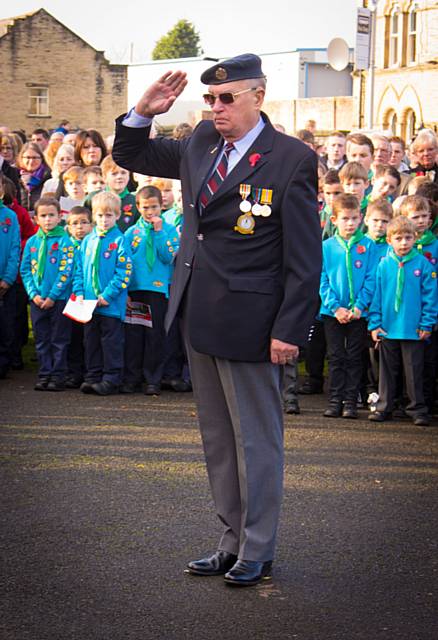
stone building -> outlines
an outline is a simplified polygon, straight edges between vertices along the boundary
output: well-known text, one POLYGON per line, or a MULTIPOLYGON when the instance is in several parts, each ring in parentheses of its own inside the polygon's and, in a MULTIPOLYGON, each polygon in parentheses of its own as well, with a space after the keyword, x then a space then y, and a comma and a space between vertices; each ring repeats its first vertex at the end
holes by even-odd
MULTIPOLYGON (((438 3, 434 0, 380 0, 377 4, 376 25, 375 85, 373 118, 375 128, 392 131, 394 135, 400 135, 407 140, 411 139, 420 126, 426 126, 437 130, 438 126, 438 3)), ((361 85, 360 78, 356 78, 354 89, 358 107, 355 116, 355 126, 364 126, 364 102, 361 98, 361 85)))
POLYGON ((0 123, 14 129, 22 128, 28 133, 37 127, 55 128, 62 119, 68 119, 74 127, 95 128, 107 135, 113 131, 115 117, 127 109, 127 65, 111 65, 101 51, 96 50, 42 8, 34 12, 0 21, 0 123))

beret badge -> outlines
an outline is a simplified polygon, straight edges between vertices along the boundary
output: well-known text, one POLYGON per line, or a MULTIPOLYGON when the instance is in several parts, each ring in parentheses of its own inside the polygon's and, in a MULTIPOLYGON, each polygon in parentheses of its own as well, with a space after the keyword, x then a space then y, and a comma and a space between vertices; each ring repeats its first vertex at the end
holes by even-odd
POLYGON ((222 81, 227 79, 227 74, 228 76, 226 69, 222 67, 220 67, 216 70, 215 75, 216 79, 222 81))

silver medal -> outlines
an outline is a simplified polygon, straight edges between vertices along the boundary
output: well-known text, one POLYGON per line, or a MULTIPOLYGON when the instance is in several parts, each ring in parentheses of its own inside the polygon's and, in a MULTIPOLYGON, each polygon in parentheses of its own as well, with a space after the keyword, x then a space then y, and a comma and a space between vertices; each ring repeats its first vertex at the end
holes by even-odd
POLYGON ((266 204, 262 206, 261 209, 260 215, 261 215, 264 217, 269 217, 271 214, 272 213, 271 208, 269 205, 266 204))
POLYGON ((255 203, 252 207, 252 209, 251 210, 254 216, 258 216, 261 215, 262 208, 263 208, 261 204, 255 203))
POLYGON ((245 199, 240 203, 239 208, 243 213, 246 213, 250 211, 251 209, 251 205, 249 201, 245 199))

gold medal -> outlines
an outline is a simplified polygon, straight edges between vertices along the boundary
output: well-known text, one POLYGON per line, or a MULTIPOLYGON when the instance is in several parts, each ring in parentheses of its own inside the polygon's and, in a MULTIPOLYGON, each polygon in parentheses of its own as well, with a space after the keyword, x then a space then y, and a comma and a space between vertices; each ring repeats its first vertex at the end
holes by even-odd
POLYGON ((246 213, 238 217, 236 225, 233 230, 245 235, 249 234, 253 234, 254 232, 255 221, 252 215, 246 213))

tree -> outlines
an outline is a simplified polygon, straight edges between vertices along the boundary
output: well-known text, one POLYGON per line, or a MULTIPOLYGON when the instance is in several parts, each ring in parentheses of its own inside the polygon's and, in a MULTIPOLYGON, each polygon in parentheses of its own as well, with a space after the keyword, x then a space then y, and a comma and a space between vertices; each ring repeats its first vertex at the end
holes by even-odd
POLYGON ((158 40, 152 54, 152 59, 155 60, 178 58, 195 57, 200 55, 204 52, 200 46, 200 38, 193 24, 184 19, 180 19, 170 31, 158 40))

